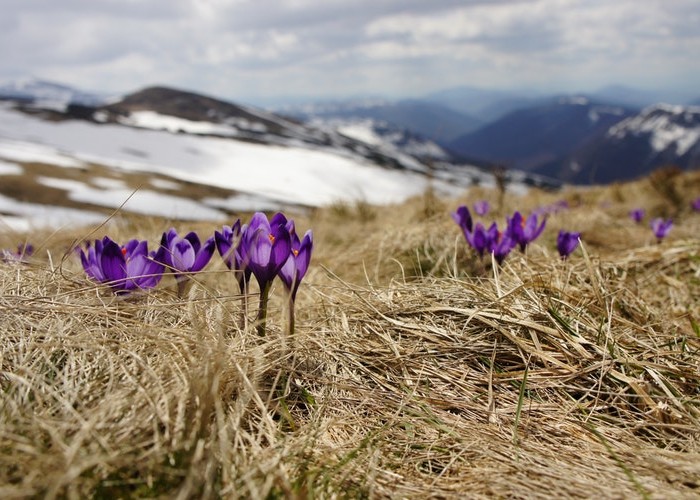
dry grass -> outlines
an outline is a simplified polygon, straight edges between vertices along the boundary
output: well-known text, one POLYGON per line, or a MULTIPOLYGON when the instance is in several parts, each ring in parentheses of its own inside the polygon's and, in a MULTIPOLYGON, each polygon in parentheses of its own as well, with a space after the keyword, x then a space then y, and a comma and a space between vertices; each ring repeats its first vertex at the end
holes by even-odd
MULTIPOLYGON (((516 208, 528 210, 564 197, 576 207, 550 217, 547 230, 526 256, 514 253, 498 271, 471 256, 448 212, 462 202, 495 195, 484 190, 459 200, 415 200, 400 207, 339 206, 296 217, 299 229, 314 228, 316 245, 313 265, 299 293, 295 338, 283 338, 280 290, 274 290, 267 336, 263 339, 238 327, 239 302, 232 278, 215 258, 184 301, 176 298, 170 277, 153 293, 133 299, 116 299, 86 280, 74 255, 64 253, 75 238, 87 237, 88 231, 29 237, 41 248, 32 265, 0 265, 0 498, 231 497, 405 498, 700 497, 700 215, 681 211, 669 239, 657 246, 648 228, 634 225, 625 214, 636 205, 662 212, 666 196, 646 180, 633 184, 508 199, 498 217, 516 208), (585 247, 565 263, 556 258, 553 243, 559 228, 581 230, 585 247)), ((135 219, 108 229, 116 239, 140 236, 155 243, 166 225, 161 221, 135 219)), ((698 174, 676 176, 676 194, 686 201, 700 193, 698 174)), ((4 247, 14 246, 19 235, 5 235, 4 247)), ((215 225, 185 226, 211 234, 215 225)))

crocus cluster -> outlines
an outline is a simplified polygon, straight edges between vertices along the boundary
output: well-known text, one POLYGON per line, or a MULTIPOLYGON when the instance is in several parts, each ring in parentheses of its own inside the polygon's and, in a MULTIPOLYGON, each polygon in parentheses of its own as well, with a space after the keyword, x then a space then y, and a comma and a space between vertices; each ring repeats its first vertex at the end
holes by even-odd
POLYGON ((555 202, 547 205, 541 206, 533 210, 532 214, 533 213, 539 216, 544 216, 556 214, 562 211, 566 210, 570 208, 568 200, 559 200, 555 202))
MULTIPOLYGON (((673 225, 672 219, 665 219, 657 217, 653 219, 648 223, 653 233, 659 243, 666 237, 673 225)), ((635 208, 629 212, 630 219, 639 224, 642 222, 647 212, 642 208, 635 208)), ((691 208, 700 211, 700 197, 691 203, 691 208)))
POLYGON ((293 333, 293 308, 299 286, 308 269, 313 247, 312 230, 307 231, 301 241, 297 235, 294 220, 289 220, 281 213, 275 214, 270 220, 261 212, 254 214, 249 223, 241 225, 239 219, 231 226, 223 226, 222 231, 215 232, 215 239, 217 248, 227 266, 236 272, 236 278, 246 305, 250 275, 255 277, 260 290, 260 303, 258 311, 258 333, 264 335, 268 297, 271 285, 275 277, 279 276, 289 294, 289 331, 293 333))
POLYGON ((256 213, 248 224, 241 225, 240 219, 231 226, 223 226, 222 231, 215 231, 215 244, 226 265, 237 273, 237 279, 242 293, 246 292, 251 275, 255 277, 261 291, 269 288, 275 277, 279 276, 289 293, 295 298, 300 283, 308 270, 313 244, 311 230, 307 231, 302 240, 297 236, 294 220, 289 220, 281 213, 275 214, 269 221, 264 213, 256 213))
POLYGON ((541 234, 547 221, 534 213, 526 218, 517 210, 512 217, 507 217, 504 231, 499 230, 497 223, 493 223, 487 228, 480 222, 474 222, 467 206, 460 206, 451 216, 462 230, 468 244, 482 257, 486 252, 493 254, 496 261, 501 264, 513 248, 517 246, 524 252, 527 246, 541 234))
POLYGON ((250 277, 254 275, 260 289, 259 332, 264 332, 268 296, 272 282, 278 275, 288 293, 291 310, 301 282, 308 269, 313 246, 312 233, 309 229, 301 240, 296 233, 294 220, 289 220, 281 213, 276 214, 269 220, 264 213, 255 213, 248 224, 241 224, 240 220, 215 232, 213 236, 203 240, 193 231, 181 237, 173 227, 162 234, 160 245, 157 250, 148 252, 148 242, 132 239, 122 246, 108 237, 87 244, 79 250, 82 265, 88 277, 97 282, 109 285, 116 294, 127 295, 138 290, 145 290, 155 287, 160 281, 164 273, 172 273, 177 284, 179 296, 183 294, 193 274, 201 271, 209 262, 216 248, 219 252, 228 268, 234 271, 246 305, 250 277))
POLYGON ((29 244, 22 243, 18 245, 16 250, 10 250, 6 249, 0 250, 0 258, 3 262, 12 263, 27 263, 32 255, 34 251, 33 245, 29 244))
POLYGON ((109 285, 116 294, 128 294, 138 290, 146 290, 154 287, 160 282, 164 270, 163 259, 164 250, 162 246, 157 252, 153 251, 149 252, 147 242, 134 239, 130 240, 123 246, 106 236, 101 240, 95 240, 93 245, 87 243, 85 252, 81 247, 79 251, 82 265, 87 275, 95 281, 109 285))

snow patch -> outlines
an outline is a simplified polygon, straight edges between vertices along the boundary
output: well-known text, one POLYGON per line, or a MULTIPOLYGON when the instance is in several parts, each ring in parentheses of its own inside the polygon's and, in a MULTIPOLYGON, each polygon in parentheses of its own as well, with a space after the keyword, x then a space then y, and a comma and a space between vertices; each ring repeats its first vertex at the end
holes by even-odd
POLYGON ((126 183, 119 179, 110 178, 106 177, 94 177, 90 179, 90 183, 102 189, 126 189, 126 183))
POLYGON ((341 134, 351 138, 357 140, 373 145, 381 145, 384 141, 380 136, 376 134, 372 127, 372 121, 356 121, 358 122, 347 123, 338 125, 337 131, 341 134))
POLYGON ((0 160, 0 175, 21 175, 24 171, 22 167, 16 164, 7 162, 0 160))
POLYGON ((70 192, 69 197, 75 201, 114 208, 122 207, 126 211, 148 215, 159 216, 181 220, 217 220, 225 218, 225 214, 196 201, 189 199, 160 193, 149 190, 118 189, 106 191, 82 185, 82 186, 70 192))
POLYGON ((609 129, 608 136, 621 140, 629 134, 636 136, 648 134, 651 147, 657 152, 661 152, 675 146, 677 156, 682 156, 700 141, 700 107, 687 107, 663 104, 658 104, 643 110, 640 114, 622 121, 609 129))
POLYGON ((18 162, 31 162, 47 164, 70 168, 79 168, 84 166, 83 162, 54 147, 33 143, 9 139, 2 137, 4 131, 0 130, 0 158, 7 160, 18 162))
POLYGON ((49 227, 56 229, 78 225, 85 225, 102 223, 107 219, 105 215, 90 211, 28 203, 19 201, 0 195, 0 228, 7 227, 15 231, 27 232, 31 230, 49 227))
POLYGON ((157 178, 153 178, 149 180, 151 186, 157 189, 164 190, 179 190, 181 186, 177 183, 169 180, 157 178))
POLYGON ((165 130, 172 133, 184 132, 189 134, 234 136, 238 135, 238 130, 227 125, 222 125, 209 122, 194 121, 172 116, 162 114, 152 111, 145 110, 132 112, 126 117, 120 117, 116 120, 121 124, 135 127, 159 130, 165 130))
POLYGON ((82 189, 86 187, 84 182, 67 179, 60 178, 46 177, 41 176, 36 179, 37 182, 45 186, 63 190, 68 191, 72 191, 82 189))

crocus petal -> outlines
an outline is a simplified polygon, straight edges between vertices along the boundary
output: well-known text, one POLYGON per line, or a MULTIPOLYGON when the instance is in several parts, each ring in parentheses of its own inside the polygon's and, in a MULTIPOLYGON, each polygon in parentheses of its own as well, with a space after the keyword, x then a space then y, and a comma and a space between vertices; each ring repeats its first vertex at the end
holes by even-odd
POLYGON ((251 218, 250 222, 247 227, 254 232, 258 230, 259 228, 263 228, 268 234, 271 228, 270 224, 265 214, 261 212, 256 212, 251 218))
POLYGON ((528 222, 526 223, 527 233, 526 231, 527 238, 529 243, 535 240, 542 232, 546 224, 546 218, 543 217, 540 226, 537 225, 538 221, 537 215, 533 214, 528 218, 528 222), (529 221, 532 220, 532 222, 529 221))
POLYGON ((162 255, 163 259, 162 262, 169 268, 173 268, 172 255, 171 248, 173 240, 177 238, 177 233, 174 228, 170 228, 168 231, 163 233, 161 239, 160 245, 167 250, 162 255))
POLYGON ((482 256, 484 252, 489 245, 489 238, 487 232, 481 223, 476 223, 473 231, 469 234, 468 241, 473 248, 482 256))
POLYGON ((233 238, 233 233, 230 227, 224 225, 222 232, 216 231, 214 235, 217 250, 223 259, 227 267, 231 269, 234 263, 233 238))
POLYGON ((191 272, 198 272, 203 269, 210 260, 213 254, 215 247, 215 242, 214 237, 211 237, 205 241, 203 245, 199 250, 196 256, 196 258, 190 269, 191 272))
POLYGON ((272 247, 271 234, 262 227, 258 227, 248 239, 249 244, 246 247, 250 265, 256 267, 265 267, 269 264, 272 251, 272 247))
POLYGON ((196 233, 192 231, 192 232, 188 233, 184 238, 185 240, 189 241, 196 255, 200 250, 201 246, 201 243, 199 237, 196 233))
POLYGON ((279 270, 278 275, 282 281, 284 285, 287 290, 292 290, 297 275, 296 258, 292 253, 283 265, 279 270))
POLYGON ((457 208, 456 212, 452 213, 451 215, 454 221, 465 231, 471 232, 473 229, 473 220, 468 208, 464 205, 457 208))
POLYGON ((129 240, 123 247, 125 254, 127 257, 134 253, 144 253, 144 246, 148 244, 144 241, 140 241, 136 239, 129 240))
POLYGON ((173 242, 175 243, 171 246, 173 267, 175 271, 185 272, 189 271, 195 260, 195 251, 191 243, 186 239, 179 239, 173 242))
POLYGON ((136 251, 131 254, 127 253, 126 258, 126 273, 128 277, 132 278, 144 275, 145 273, 145 269, 148 263, 147 246, 145 245, 137 247, 144 250, 142 251, 136 251))
POLYGON ((125 258, 121 248, 116 242, 110 240, 103 244, 103 248, 100 257, 100 266, 104 275, 105 280, 109 282, 119 282, 125 280, 127 273, 125 258))
POLYGON ((148 257, 144 256, 145 262, 143 266, 143 275, 135 280, 139 287, 143 289, 155 287, 161 279, 164 271, 164 266, 158 258, 157 253, 151 253, 148 257))
POLYGON ((296 256, 297 278, 300 281, 305 275, 309 267, 313 246, 313 235, 311 230, 308 230, 305 235, 300 245, 296 256))
POLYGON ((286 226, 291 222, 292 227, 293 229, 293 221, 289 221, 288 220, 281 212, 275 213, 269 222, 269 226, 272 228, 278 225, 281 225, 286 226))
POLYGON ((276 274, 280 267, 284 264, 291 253, 292 248, 291 245, 291 237, 285 226, 278 226, 276 230, 273 229, 273 235, 274 241, 271 250, 272 252, 271 261, 275 267, 274 274, 276 274))
POLYGON ((82 249, 80 249, 80 253, 81 263, 86 274, 91 278, 99 282, 104 282, 105 278, 100 265, 96 257, 95 248, 88 245, 87 250, 87 254, 84 253, 82 249))

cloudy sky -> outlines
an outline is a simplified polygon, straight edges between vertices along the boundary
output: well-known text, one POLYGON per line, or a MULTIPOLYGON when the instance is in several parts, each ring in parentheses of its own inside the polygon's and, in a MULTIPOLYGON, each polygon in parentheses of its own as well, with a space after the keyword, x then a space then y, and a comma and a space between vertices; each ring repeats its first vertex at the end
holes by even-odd
POLYGON ((263 103, 294 96, 313 99, 370 95, 390 97, 417 96, 449 87, 462 86, 507 89, 526 87, 546 91, 587 91, 614 83, 655 90, 666 89, 700 94, 700 1, 694 0, 182 0, 3 0, 0 21, 0 78, 34 76, 66 83, 85 90, 125 92, 153 84, 165 84, 249 103, 263 103))

